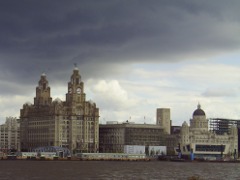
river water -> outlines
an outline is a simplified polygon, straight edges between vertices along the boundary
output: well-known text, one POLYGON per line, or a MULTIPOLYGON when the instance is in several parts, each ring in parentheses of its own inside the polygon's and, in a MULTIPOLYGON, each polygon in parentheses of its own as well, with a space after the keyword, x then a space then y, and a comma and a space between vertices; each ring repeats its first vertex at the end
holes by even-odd
POLYGON ((240 179, 240 163, 217 163, 209 162, 211 163, 203 162, 168 162, 160 161, 140 162, 118 161, 42 161, 20 160, 0 160, 0 179, 11 180, 15 179, 20 180, 28 180, 32 179, 37 180, 83 180, 89 180, 93 179, 104 180, 129 180, 134 179, 142 180, 149 179, 158 180, 156 179, 165 180, 181 180, 194 179, 193 177, 203 180, 225 180, 225 179, 229 180, 240 179))

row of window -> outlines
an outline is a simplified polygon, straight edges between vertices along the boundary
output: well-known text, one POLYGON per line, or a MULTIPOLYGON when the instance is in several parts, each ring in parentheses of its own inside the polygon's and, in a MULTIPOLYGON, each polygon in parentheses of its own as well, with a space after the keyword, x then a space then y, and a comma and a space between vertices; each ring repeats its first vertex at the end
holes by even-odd
POLYGON ((225 145, 196 145, 195 147, 195 151, 204 151, 219 152, 224 152, 225 150, 225 145))

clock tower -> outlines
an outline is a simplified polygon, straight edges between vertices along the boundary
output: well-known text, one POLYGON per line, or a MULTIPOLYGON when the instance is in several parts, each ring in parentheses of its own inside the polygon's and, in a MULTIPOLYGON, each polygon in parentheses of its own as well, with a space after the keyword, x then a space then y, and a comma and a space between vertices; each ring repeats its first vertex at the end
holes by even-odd
POLYGON ((50 96, 50 88, 45 74, 42 74, 37 87, 36 88, 36 97, 34 97, 34 105, 27 103, 25 103, 20 111, 20 131, 23 132, 21 136, 21 148, 29 151, 35 148, 40 147, 58 146, 64 148, 68 148, 72 153, 77 152, 98 152, 99 147, 98 143, 99 135, 99 110, 94 102, 90 100, 86 102, 86 95, 84 92, 84 84, 79 73, 79 69, 75 65, 75 67, 68 83, 66 97, 66 102, 56 98, 53 102, 50 96))
POLYGON ((52 98, 50 96, 50 87, 48 86, 48 82, 46 78, 46 74, 44 72, 41 76, 40 81, 39 79, 38 86, 36 88, 36 97, 34 99, 34 105, 39 106, 50 105, 52 102, 52 98))
POLYGON ((81 82, 81 77, 79 73, 79 69, 76 67, 75 67, 71 76, 70 82, 68 82, 68 93, 66 95, 66 100, 67 104, 77 104, 81 103, 85 101, 85 96, 86 96, 84 92, 84 85, 82 81, 81 82))

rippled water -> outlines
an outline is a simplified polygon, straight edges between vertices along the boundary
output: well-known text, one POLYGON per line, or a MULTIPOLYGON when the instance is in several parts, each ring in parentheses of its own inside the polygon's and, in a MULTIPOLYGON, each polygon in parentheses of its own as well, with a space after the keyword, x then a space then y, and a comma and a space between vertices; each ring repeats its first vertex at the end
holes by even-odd
POLYGON ((159 179, 168 180, 174 179, 181 180, 188 179, 191 177, 199 177, 199 179, 215 180, 227 179, 229 180, 240 179, 240 163, 224 163, 182 162, 165 162, 159 161, 141 162, 107 161, 49 161, 9 160, 2 160, 0 163, 0 179, 42 179, 53 179, 51 180, 60 179, 79 179, 101 179, 105 180, 122 179, 126 180, 131 179, 159 179))

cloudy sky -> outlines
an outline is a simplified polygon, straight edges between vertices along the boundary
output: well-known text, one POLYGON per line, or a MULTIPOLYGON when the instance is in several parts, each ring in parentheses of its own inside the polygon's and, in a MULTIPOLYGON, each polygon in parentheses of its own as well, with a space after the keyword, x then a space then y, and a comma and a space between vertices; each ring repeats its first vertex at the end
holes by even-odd
POLYGON ((155 123, 156 108, 171 108, 171 118, 174 125, 181 125, 184 120, 188 122, 199 101, 208 118, 223 118, 240 119, 240 1, 236 0, 139 0, 68 0, 41 0, 1 0, 0 6, 0 123, 4 122, 6 117, 10 116, 19 117, 22 105, 27 102, 32 102, 35 95, 35 89, 42 73, 45 72, 51 88, 51 94, 53 99, 58 97, 64 100, 67 92, 67 85, 76 62, 85 85, 86 98, 94 101, 100 109, 100 123, 113 120, 121 122, 128 120, 140 123, 155 123))

